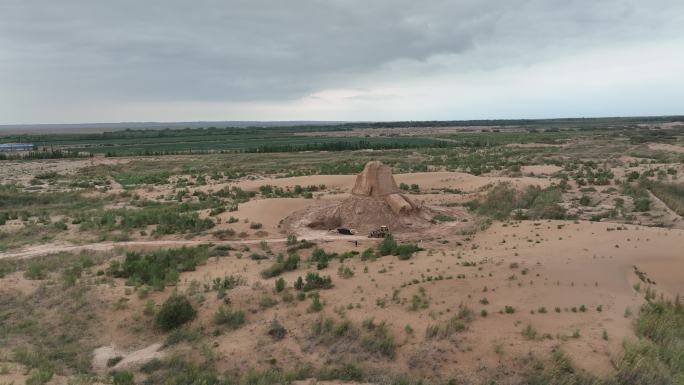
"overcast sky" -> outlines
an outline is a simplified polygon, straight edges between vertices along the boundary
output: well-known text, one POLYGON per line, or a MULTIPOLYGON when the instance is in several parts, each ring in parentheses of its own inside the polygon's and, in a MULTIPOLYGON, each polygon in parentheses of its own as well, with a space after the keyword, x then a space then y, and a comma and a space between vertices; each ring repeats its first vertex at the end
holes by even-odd
POLYGON ((0 0, 0 124, 144 121, 247 120, 411 120, 684 114, 684 0, 317 0, 0 0))

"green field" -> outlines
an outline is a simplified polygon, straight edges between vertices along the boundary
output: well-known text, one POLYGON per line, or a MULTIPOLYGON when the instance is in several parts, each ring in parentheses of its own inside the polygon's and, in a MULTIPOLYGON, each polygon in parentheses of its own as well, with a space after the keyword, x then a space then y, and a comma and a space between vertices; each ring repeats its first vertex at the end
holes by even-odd
POLYGON ((69 133, 12 135, 0 137, 0 142, 26 142, 35 144, 40 152, 60 150, 75 153, 105 154, 109 156, 146 155, 217 152, 283 152, 306 151, 340 151, 366 149, 440 148, 465 147, 485 147, 515 143, 536 143, 559 144, 578 136, 591 137, 626 139, 633 143, 652 141, 670 141, 682 134, 683 129, 663 130, 648 130, 644 125, 681 121, 682 117, 634 118, 557 119, 545 120, 444 121, 367 123, 350 123, 334 125, 321 125, 273 127, 249 127, 245 128, 225 127, 190 128, 182 129, 131 129, 107 132, 70 134, 69 133), (407 127, 416 129, 416 136, 401 136, 397 134, 370 135, 376 130, 407 127), (423 128, 451 127, 459 130, 456 134, 431 134, 423 128), (364 135, 355 135, 354 130, 367 129, 364 135), (346 134, 345 136, 330 136, 329 133, 346 134))

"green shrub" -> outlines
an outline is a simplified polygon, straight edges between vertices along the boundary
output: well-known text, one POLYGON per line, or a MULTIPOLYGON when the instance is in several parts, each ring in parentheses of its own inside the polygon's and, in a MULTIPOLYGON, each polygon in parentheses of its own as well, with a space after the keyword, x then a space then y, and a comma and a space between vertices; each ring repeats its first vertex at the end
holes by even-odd
POLYGON ((213 316, 213 320, 216 325, 226 326, 232 329, 236 329, 242 326, 245 322, 245 313, 240 310, 233 310, 220 306, 217 311, 213 316))
POLYGON ((518 219, 530 218, 533 219, 563 219, 566 211, 558 204, 562 199, 561 189, 557 187, 550 187, 546 189, 542 189, 536 186, 531 186, 523 191, 516 190, 509 184, 502 183, 495 186, 488 192, 483 201, 473 201, 468 204, 469 208, 478 212, 479 214, 501 220, 508 218, 513 211, 516 210, 518 219), (521 209, 527 210, 523 215, 521 209))
POLYGON ((320 297, 318 293, 314 293, 312 296, 312 302, 309 308, 309 312, 320 312, 323 308, 323 306, 320 300, 320 297))
POLYGON ((436 325, 429 325, 426 329, 426 338, 434 338, 438 337, 443 338, 447 338, 453 334, 462 332, 467 329, 467 324, 471 322, 474 318, 474 313, 466 306, 461 306, 457 314, 448 319, 446 322, 436 325))
POLYGON ((197 330, 193 330, 189 328, 178 328, 169 332, 167 337, 164 342, 164 346, 167 347, 179 344, 179 343, 184 342, 192 343, 197 341, 201 338, 201 334, 197 330))
POLYGON ((313 250, 310 261, 317 263, 317 269, 320 270, 324 269, 328 266, 330 259, 334 258, 335 254, 328 254, 322 249, 317 248, 313 250))
POLYGON ((527 324, 525 328, 523 329, 522 334, 526 339, 530 340, 534 340, 537 336, 537 331, 531 324, 527 324))
POLYGON ((360 257, 362 261, 375 260, 376 258, 375 252, 374 249, 370 248, 369 248, 365 250, 364 250, 360 257))
POLYGON ((200 246, 196 247, 184 247, 176 249, 164 249, 145 254, 134 252, 127 252, 125 260, 121 264, 117 261, 113 261, 110 267, 110 273, 115 277, 127 278, 129 284, 133 285, 138 284, 146 284, 154 287, 160 289, 167 285, 175 284, 179 277, 179 272, 188 271, 194 271, 198 265, 204 263, 208 257, 209 251, 207 246, 200 246))
POLYGON ((352 278, 354 276, 354 272, 353 271, 350 267, 346 266, 340 265, 338 269, 338 276, 339 276, 346 279, 352 278))
POLYGON ((196 317, 196 311, 191 304, 187 297, 173 293, 162 305, 155 318, 155 322, 160 329, 167 331, 174 329, 192 320, 196 317))
POLYGON ((285 289, 286 285, 286 284, 285 280, 281 277, 275 281, 275 291, 277 292, 281 292, 285 289))
POLYGON ((232 289, 238 286, 245 285, 246 281, 243 277, 239 276, 229 275, 222 278, 218 277, 214 278, 212 281, 211 289, 217 292, 217 298, 221 299, 225 297, 227 291, 232 289))
POLYGON ((645 184, 652 193, 666 204, 671 209, 681 216, 684 216, 684 184, 664 183, 654 181, 650 181, 645 184))
POLYGON ((395 251, 397 247, 397 243, 391 234, 385 237, 378 245, 378 252, 380 256, 392 255, 395 251))
POLYGON ((261 308, 266 309, 274 306, 277 305, 278 301, 274 298, 268 295, 264 295, 260 300, 259 304, 261 308))
POLYGON ((413 244, 401 244, 396 247, 396 248, 393 254, 398 256, 398 259, 403 260, 405 260, 410 259, 412 255, 416 252, 422 250, 417 245, 413 244))
POLYGON ((116 371, 111 374, 112 376, 112 381, 113 385, 133 385, 135 384, 134 379, 134 374, 128 371, 116 371))
POLYGON ((300 261, 300 257, 296 254, 293 253, 288 255, 287 259, 283 259, 282 255, 278 256, 276 261, 273 265, 266 269, 261 272, 261 276, 264 278, 270 278, 281 275, 284 272, 289 271, 293 271, 297 269, 300 261))
POLYGON ((423 250, 414 244, 398 244, 392 235, 390 234, 381 241, 378 246, 378 254, 381 256, 392 255, 396 255, 401 260, 407 260, 417 251, 423 250))
POLYGON ((297 290, 303 290, 304 284, 304 282, 301 276, 297 278, 297 279, 293 285, 293 287, 297 290))
POLYGON ((37 262, 32 262, 34 263, 30 263, 27 269, 23 274, 26 279, 35 280, 39 280, 46 279, 47 275, 46 266, 43 265, 37 262))
POLYGON ((591 199, 589 196, 585 195, 583 195, 579 200, 579 204, 583 206, 589 206, 591 203, 591 199))
POLYGON ((396 355, 396 344, 385 323, 375 324, 373 320, 371 319, 363 322, 363 327, 367 332, 361 337, 361 347, 368 352, 379 354, 388 358, 393 359, 396 355))
POLYGON ((650 210, 651 200, 648 198, 636 198, 638 199, 634 199, 634 211, 641 212, 645 212, 650 210))
POLYGON ((31 371, 30 375, 26 378, 26 385, 42 385, 46 384, 51 381, 54 375, 53 369, 48 365, 44 365, 40 367, 31 371))
POLYGON ((274 340, 281 340, 286 336, 287 332, 287 331, 281 323, 275 318, 270 322, 268 329, 267 330, 267 334, 271 336, 274 340))
POLYGON ((312 290, 325 289, 329 289, 333 287, 332 280, 330 276, 321 276, 316 272, 308 272, 304 280, 299 276, 294 286, 298 290, 308 291, 312 290))

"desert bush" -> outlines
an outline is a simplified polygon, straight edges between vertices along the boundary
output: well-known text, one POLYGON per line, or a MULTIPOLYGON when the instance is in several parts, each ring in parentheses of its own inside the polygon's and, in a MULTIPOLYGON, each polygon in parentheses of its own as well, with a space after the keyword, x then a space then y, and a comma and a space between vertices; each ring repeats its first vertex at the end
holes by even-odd
POLYGON ((197 341, 201 338, 201 334, 199 330, 195 330, 188 328, 183 328, 182 327, 171 330, 164 341, 164 347, 168 347, 173 346, 179 344, 183 342, 193 343, 197 341))
POLYGON ((390 234, 381 241, 378 246, 378 255, 383 256, 392 255, 397 247, 397 243, 393 236, 390 234))
POLYGON ((376 259, 376 255, 374 249, 370 248, 368 248, 362 252, 360 259, 363 261, 374 260, 376 259))
POLYGON ((459 309, 458 313, 450 318, 445 323, 434 325, 429 325, 426 329, 426 338, 430 339, 433 338, 447 338, 456 333, 462 332, 467 329, 467 324, 471 322, 474 318, 474 313, 466 306, 462 305, 459 309))
POLYGON ((116 371, 111 374, 112 378, 112 381, 113 385, 133 385, 135 384, 134 379, 134 374, 128 371, 116 371))
POLYGON ((302 239, 297 242, 292 244, 288 244, 288 245, 287 249, 288 253, 292 253, 302 249, 307 249, 315 246, 316 244, 313 242, 302 239))
POLYGON ((317 292, 312 295, 312 302, 308 310, 310 312, 320 312, 323 308, 323 306, 320 300, 320 296, 317 292))
POLYGON ((44 385, 51 381, 54 375, 54 371, 49 365, 45 365, 31 371, 29 375, 26 379, 26 385, 44 385))
POLYGON ((518 219, 563 219, 566 211, 558 204, 562 199, 561 190, 557 187, 550 187, 546 189, 542 189, 536 186, 531 186, 523 191, 516 190, 508 184, 503 183, 495 186, 489 191, 482 201, 474 201, 468 202, 467 207, 478 212, 479 214, 501 220, 508 218, 513 211, 516 210, 518 219), (524 213, 520 209, 526 209, 524 213))
POLYGON ((414 244, 398 244, 392 235, 390 234, 381 241, 377 248, 379 256, 393 255, 397 255, 400 260, 406 260, 410 258, 415 252, 423 250, 414 244))
POLYGON ((280 292, 281 292, 285 289, 286 285, 286 284, 285 280, 281 277, 275 281, 275 291, 279 293, 280 292))
POLYGON ((346 279, 352 278, 354 275, 354 273, 350 267, 346 266, 340 265, 338 269, 338 276, 339 276, 346 279))
POLYGON ((337 322, 330 318, 320 318, 312 323, 310 328, 311 332, 311 337, 319 344, 326 346, 332 350, 343 349, 348 349, 353 352, 356 349, 360 349, 370 354, 382 356, 391 359, 395 357, 397 347, 394 338, 390 333, 385 323, 376 323, 371 319, 364 321, 360 326, 348 320, 344 320, 337 322))
MULTIPOLYGON (((211 282, 211 289, 217 292, 217 298, 221 299, 225 297, 227 291, 239 286, 245 285, 246 281, 243 277, 234 275, 229 275, 222 278, 218 277, 214 278, 211 282)), ((206 284, 205 289, 206 291, 206 284)))
POLYGON ((274 306, 277 305, 278 301, 274 298, 268 295, 264 295, 260 300, 259 302, 260 306, 262 309, 266 309, 274 306))
POLYGON ((293 271, 297 269, 300 261, 300 257, 296 254, 292 253, 291 252, 285 260, 282 255, 278 255, 276 262, 272 265, 260 273, 263 278, 270 278, 278 276, 287 271, 293 271))
POLYGON ((188 271, 194 271, 198 265, 204 263, 208 257, 208 246, 199 246, 197 247, 184 247, 176 249, 164 249, 144 254, 133 252, 128 252, 122 264, 117 261, 112 261, 110 268, 110 273, 115 277, 127 278, 129 284, 133 285, 140 284, 146 284, 154 287, 160 289, 167 285, 171 285, 176 283, 179 277, 179 272, 188 271))
POLYGON ((638 199, 634 199, 634 211, 641 212, 645 212, 650 210, 651 200, 648 198, 636 198, 638 199))
POLYGON ((105 232, 118 231, 128 232, 134 229, 144 230, 147 226, 156 225, 154 234, 161 235, 184 233, 197 233, 211 229, 216 225, 211 218, 201 218, 195 210, 204 208, 204 205, 183 203, 179 204, 158 203, 145 201, 141 203, 141 207, 134 209, 110 209, 97 211, 86 221, 81 224, 81 228, 97 229, 105 232))
POLYGON ((388 358, 393 359, 396 355, 396 344, 393 337, 389 332, 388 328, 384 322, 377 324, 371 319, 363 321, 362 326, 365 332, 361 339, 361 347, 368 352, 382 355, 388 358))
POLYGON ((213 320, 216 325, 226 326, 232 329, 236 329, 242 326, 245 322, 245 313, 240 310, 233 310, 220 306, 217 311, 213 316, 213 320))
POLYGON ((249 256, 250 259, 256 261, 265 260, 269 258, 267 255, 258 253, 254 252, 256 253, 251 253, 249 256))
POLYGON ((306 291, 322 289, 329 289, 333 287, 332 280, 330 276, 321 276, 316 272, 308 272, 304 280, 299 276, 297 280, 294 285, 295 289, 300 290, 306 291))
POLYGON ((229 385, 235 382, 229 381, 216 373, 215 369, 208 363, 197 364, 193 362, 187 361, 180 356, 175 356, 166 361, 150 361, 156 363, 143 372, 149 373, 144 383, 146 384, 173 385, 192 384, 197 385, 201 384, 214 385, 229 385))
POLYGON ((534 340, 537 336, 538 332, 537 331, 531 324, 527 324, 525 328, 523 329, 522 334, 526 339, 530 340, 534 340))
POLYGON ((231 229, 221 229, 223 230, 218 230, 213 232, 212 234, 217 238, 221 240, 222 240, 234 237, 236 234, 235 230, 231 229))
POLYGON ((318 270, 325 269, 328 265, 330 260, 336 256, 333 254, 328 254, 322 249, 316 248, 312 253, 310 260, 311 262, 315 262, 318 270))
POLYGON ((274 340, 281 340, 286 336, 287 332, 287 331, 281 323, 275 318, 269 323, 269 326, 267 330, 267 334, 271 336, 274 340))
POLYGON ((398 259, 402 260, 406 260, 410 258, 415 252, 422 250, 421 248, 414 244, 401 244, 396 247, 396 248, 393 254, 398 256, 398 259))
POLYGON ((48 273, 45 265, 35 262, 30 263, 27 269, 24 273, 24 278, 31 280, 39 280, 46 279, 48 273))
POLYGON ((684 332, 684 308, 677 297, 673 302, 662 300, 648 302, 642 306, 635 327, 637 334, 643 339, 634 343, 626 344, 624 357, 618 368, 617 378, 624 383, 663 384, 677 383, 675 379, 681 379, 684 375, 684 332))
POLYGON ((682 184, 665 183, 653 181, 644 183, 648 189, 671 209, 681 216, 684 215, 684 185, 682 184))
POLYGON ((194 319, 197 313, 190 302, 185 296, 176 294, 174 293, 163 303, 155 318, 156 325, 162 330, 167 331, 174 329, 194 319))

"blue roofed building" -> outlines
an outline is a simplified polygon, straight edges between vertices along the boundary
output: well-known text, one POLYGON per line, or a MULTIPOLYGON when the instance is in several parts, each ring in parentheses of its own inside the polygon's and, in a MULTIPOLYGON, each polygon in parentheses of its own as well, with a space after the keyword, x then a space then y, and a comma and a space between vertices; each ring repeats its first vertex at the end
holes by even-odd
POLYGON ((34 145, 29 143, 0 143, 0 151, 29 151, 34 149, 34 145))

